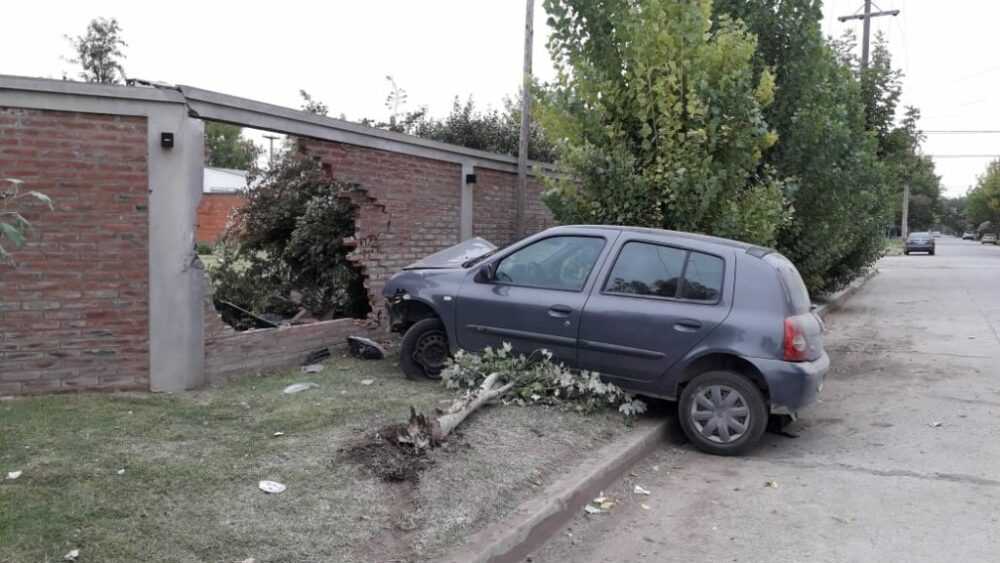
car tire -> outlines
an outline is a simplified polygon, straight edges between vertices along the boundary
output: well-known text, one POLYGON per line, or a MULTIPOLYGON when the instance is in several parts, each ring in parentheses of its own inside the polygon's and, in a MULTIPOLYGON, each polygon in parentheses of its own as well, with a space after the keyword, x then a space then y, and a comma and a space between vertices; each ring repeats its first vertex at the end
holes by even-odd
POLYGON ((402 340, 400 350, 400 367, 407 378, 416 380, 425 379, 439 380, 446 361, 450 357, 447 335, 444 324, 438 318, 427 318, 414 323, 405 333, 402 340))
POLYGON ((929 255, 933 256, 935 255, 935 251, 933 250, 932 249, 929 253, 929 255))
POLYGON ((904 255, 908 256, 909 255, 909 251, 905 250, 904 251, 904 255))
POLYGON ((678 410, 680 424, 685 434, 695 447, 704 452, 715 455, 734 456, 743 454, 756 446, 767 427, 769 419, 768 407, 762 391, 747 377, 731 371, 710 371, 697 376, 686 385, 681 395, 678 410), (733 393, 738 395, 731 399, 733 393))

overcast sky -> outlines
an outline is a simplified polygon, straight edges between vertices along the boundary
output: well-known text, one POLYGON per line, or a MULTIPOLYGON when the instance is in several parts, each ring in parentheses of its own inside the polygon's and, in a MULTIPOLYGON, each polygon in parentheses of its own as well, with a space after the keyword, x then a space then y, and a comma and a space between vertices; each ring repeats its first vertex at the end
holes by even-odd
MULTIPOLYGON (((300 87, 329 105, 333 116, 345 114, 348 119, 387 117, 384 101, 390 87, 384 76, 391 75, 409 94, 408 110, 426 105, 435 116, 447 113, 453 98, 473 96, 480 104, 496 106, 519 88, 522 57, 524 2, 520 0, 350 0, 259 2, 191 1, 151 2, 98 0, 57 2, 40 0, 4 3, 4 30, 0 35, 0 73, 58 78, 75 70, 63 59, 71 54, 63 34, 80 34, 93 16, 118 17, 128 42, 126 70, 131 77, 186 84, 298 108, 300 87)), ((896 65, 905 70, 904 103, 918 106, 924 115, 920 125, 927 130, 1000 129, 1000 105, 992 102, 1000 90, 1000 60, 994 59, 1000 3, 989 0, 881 0, 880 9, 902 9, 901 16, 873 19, 873 29, 887 33, 896 65)), ((928 135, 924 152, 937 155, 1000 154, 1000 135, 928 135)), ((937 169, 950 196, 964 193, 987 163, 987 159, 937 159, 937 169)), ((826 0, 824 31, 838 36, 846 27, 862 28, 859 21, 842 24, 835 17, 857 12, 864 0, 826 0)), ((536 7, 535 72, 542 81, 554 76, 545 47, 545 16, 539 0, 536 7)))

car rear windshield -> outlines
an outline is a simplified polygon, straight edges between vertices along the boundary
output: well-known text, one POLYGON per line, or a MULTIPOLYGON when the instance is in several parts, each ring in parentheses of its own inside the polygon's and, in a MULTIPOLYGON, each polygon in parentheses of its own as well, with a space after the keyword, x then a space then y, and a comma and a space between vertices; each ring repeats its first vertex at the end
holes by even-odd
POLYGON ((792 308, 792 313, 797 315, 807 313, 811 308, 811 300, 807 289, 799 273, 795 267, 788 259, 781 255, 776 253, 772 253, 765 256, 764 260, 775 268, 778 272, 787 296, 792 308))

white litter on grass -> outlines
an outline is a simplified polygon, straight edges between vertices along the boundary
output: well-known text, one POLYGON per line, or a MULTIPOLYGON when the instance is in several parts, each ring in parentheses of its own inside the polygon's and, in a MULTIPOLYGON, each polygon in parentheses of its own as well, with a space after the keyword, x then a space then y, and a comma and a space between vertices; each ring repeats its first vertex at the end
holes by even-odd
POLYGON ((770 488, 778 488, 778 484, 776 481, 770 480, 765 483, 765 487, 770 488))
POLYGON ((285 435, 285 433, 280 431, 276 431, 278 432, 274 432, 272 436, 275 437, 280 437, 285 435))
POLYGON ((933 428, 938 428, 943 426, 943 422, 939 421, 936 421, 929 423, 929 426, 933 428))
POLYGON ((317 388, 320 386, 318 384, 311 382, 304 383, 300 383, 292 384, 283 389, 283 394, 293 394, 308 390, 313 388, 317 388))
POLYGON ((67 561, 75 561, 79 558, 80 554, 80 549, 73 549, 65 555, 63 559, 67 561))
POLYGON ((277 494, 281 493, 285 491, 287 487, 283 484, 278 482, 267 480, 261 480, 258 485, 259 489, 266 493, 271 494, 277 494))
POLYGON ((319 364, 309 364, 311 365, 306 365, 301 368, 302 373, 320 373, 323 369, 323 365, 319 364))
POLYGON ((23 473, 23 471, 19 470, 17 471, 12 471, 7 473, 6 478, 8 480, 15 480, 19 478, 23 473))
POLYGON ((585 512, 589 514, 600 514, 605 512, 605 511, 590 504, 589 504, 585 506, 585 512))
POLYGON ((651 494, 650 491, 644 488, 639 485, 635 485, 633 491, 634 494, 640 495, 644 495, 648 496, 651 494))
POLYGON ((117 475, 124 475, 125 473, 125 469, 123 468, 119 469, 116 471, 117 475))
POLYGON ((373 379, 364 379, 360 381, 361 384, 367 386, 371 385, 376 381, 373 379))
POLYGON ((644 510, 650 510, 650 506, 647 504, 643 503, 639 506, 644 510))

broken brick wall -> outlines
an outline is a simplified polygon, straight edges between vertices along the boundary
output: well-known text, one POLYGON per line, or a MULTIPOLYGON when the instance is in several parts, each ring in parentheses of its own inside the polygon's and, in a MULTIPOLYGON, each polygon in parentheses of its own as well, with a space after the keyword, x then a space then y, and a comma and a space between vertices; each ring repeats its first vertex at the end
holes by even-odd
POLYGON ((54 212, 35 204, 23 210, 35 228, 26 246, 13 252, 18 265, 0 264, 0 394, 50 392, 86 389, 149 389, 148 232, 147 128, 145 118, 52 111, 0 108, 0 177, 24 180, 24 189, 41 191, 53 199, 54 212))
MULTIPOLYGON (((359 207, 357 225, 356 249, 353 256, 365 276, 373 316, 377 321, 384 313, 381 293, 387 279, 402 268, 423 257, 461 242, 461 207, 462 169, 459 164, 329 141, 302 139, 299 146, 305 153, 319 159, 334 178, 357 185, 360 190, 351 196, 359 207)), ((473 199, 473 233, 501 246, 514 241, 514 194, 517 174, 477 167, 473 199)), ((532 177, 527 195, 526 220, 528 231, 533 233, 555 225, 552 215, 541 200, 542 184, 532 177)))

